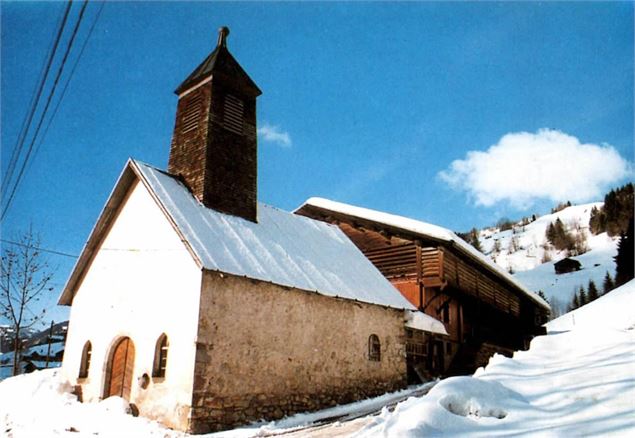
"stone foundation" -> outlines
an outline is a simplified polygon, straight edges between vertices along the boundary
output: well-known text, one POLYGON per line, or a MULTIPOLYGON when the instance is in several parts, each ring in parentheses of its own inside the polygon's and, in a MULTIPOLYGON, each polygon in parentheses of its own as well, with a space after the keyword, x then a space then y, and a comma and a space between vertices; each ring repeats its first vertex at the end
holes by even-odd
POLYGON ((251 395, 247 397, 221 398, 203 394, 194 395, 194 406, 192 410, 190 426, 190 433, 200 434, 214 432, 229 429, 260 420, 272 421, 298 413, 315 411, 372 397, 405 388, 406 384, 405 380, 400 382, 389 383, 377 381, 370 381, 364 387, 333 389, 329 391, 323 391, 312 394, 290 394, 284 397, 272 397, 266 394, 251 395))

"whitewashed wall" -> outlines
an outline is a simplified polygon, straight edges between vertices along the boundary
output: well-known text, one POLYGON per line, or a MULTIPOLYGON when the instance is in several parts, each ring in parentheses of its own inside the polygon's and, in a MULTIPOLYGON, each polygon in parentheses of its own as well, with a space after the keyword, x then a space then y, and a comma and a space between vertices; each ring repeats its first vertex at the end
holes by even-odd
POLYGON ((172 427, 183 429, 187 428, 192 394, 201 281, 201 272, 172 227, 143 184, 137 182, 104 240, 73 300, 67 341, 62 370, 72 382, 77 382, 83 346, 88 339, 92 344, 92 357, 88 377, 82 381, 84 401, 99 401, 103 395, 108 354, 118 339, 126 336, 130 337, 136 349, 132 390, 130 400, 138 406, 142 415, 156 419, 172 427), (151 377, 156 339, 165 332, 170 340, 166 376, 163 381, 152 381, 147 389, 141 389, 138 379, 146 372, 151 377))

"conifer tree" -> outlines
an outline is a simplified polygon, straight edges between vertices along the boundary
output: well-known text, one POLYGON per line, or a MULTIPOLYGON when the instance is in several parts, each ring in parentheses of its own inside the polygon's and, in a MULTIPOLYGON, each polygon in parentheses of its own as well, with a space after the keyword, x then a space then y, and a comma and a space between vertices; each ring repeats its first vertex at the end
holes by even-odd
POLYGON ((569 311, 574 310, 580 307, 580 302, 579 298, 578 293, 574 293, 571 305, 569 311))
POLYGON ((603 294, 606 294, 615 288, 615 285, 613 279, 608 271, 606 271, 606 274, 604 278, 603 285, 603 294))
POLYGON ((548 225, 546 232, 546 237, 548 241, 553 245, 556 238, 556 233, 554 223, 553 225, 553 222, 548 225))
POLYGON ((635 242, 633 217, 631 217, 629 222, 628 231, 624 234, 622 234, 618 243, 618 251, 614 259, 616 263, 616 268, 615 287, 619 287, 634 278, 635 262, 634 256, 635 250, 635 242))
POLYGON ((579 300, 579 307, 581 307, 588 303, 588 300, 587 295, 584 289, 585 288, 581 286, 580 288, 578 302, 579 300))
POLYGON ((469 243, 476 249, 480 252, 483 252, 482 248, 480 244, 479 235, 478 231, 476 228, 472 228, 472 229, 469 234, 469 243))
POLYGON ((591 302, 598 298, 598 291, 596 286, 593 280, 589 280, 588 288, 588 292, 587 296, 588 302, 591 302))

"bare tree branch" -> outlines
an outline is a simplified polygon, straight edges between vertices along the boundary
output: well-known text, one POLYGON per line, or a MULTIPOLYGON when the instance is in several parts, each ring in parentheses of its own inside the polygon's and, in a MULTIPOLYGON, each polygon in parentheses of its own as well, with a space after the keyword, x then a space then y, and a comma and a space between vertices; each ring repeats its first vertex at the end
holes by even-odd
POLYGON ((22 331, 31 327, 41 320, 45 313, 45 309, 38 313, 34 312, 29 306, 38 301, 41 295, 53 289, 49 286, 52 276, 47 260, 43 260, 39 250, 40 238, 30 227, 19 239, 15 239, 16 244, 2 249, 2 254, 0 266, 0 314, 8 319, 12 326, 14 338, 14 355, 13 374, 18 374, 22 344, 22 331))

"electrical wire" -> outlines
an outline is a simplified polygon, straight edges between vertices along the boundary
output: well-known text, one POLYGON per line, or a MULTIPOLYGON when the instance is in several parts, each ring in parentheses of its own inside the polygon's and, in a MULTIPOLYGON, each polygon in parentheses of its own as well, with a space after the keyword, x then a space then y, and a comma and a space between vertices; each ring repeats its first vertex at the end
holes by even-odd
POLYGON ((0 216, 0 221, 4 219, 10 207, 22 179, 27 164, 30 158, 36 140, 42 125, 56 89, 61 75, 65 66, 66 62, 81 23, 88 1, 89 0, 85 0, 80 11, 79 16, 74 28, 65 53, 60 65, 45 106, 43 110, 37 126, 36 131, 29 146, 28 150, 17 177, 10 195, 0 216))
MULTIPOLYGON (((106 2, 103 0, 89 31, 86 38, 72 68, 56 105, 45 129, 44 130, 39 142, 36 146, 33 154, 33 158, 31 162, 35 160, 38 152, 43 143, 63 100, 69 85, 76 69, 83 54, 89 40, 98 21, 106 2)), ((27 172, 30 166, 30 162, 27 168, 27 172)))
POLYGON ((17 242, 4 239, 0 239, 0 241, 6 243, 23 247, 28 248, 35 249, 40 251, 49 253, 62 256, 74 258, 78 258, 78 256, 76 255, 71 254, 59 251, 47 249, 46 248, 38 247, 27 245, 17 242))
POLYGON ((4 195, 12 177, 16 165, 23 148, 25 139, 33 118, 47 78, 65 26, 72 4, 72 0, 69 0, 66 7, 63 18, 58 30, 52 49, 49 53, 43 76, 40 81, 39 87, 37 88, 37 92, 32 99, 32 104, 30 109, 25 117, 21 130, 15 145, 7 168, 7 172, 2 180, 1 190, 4 195))

